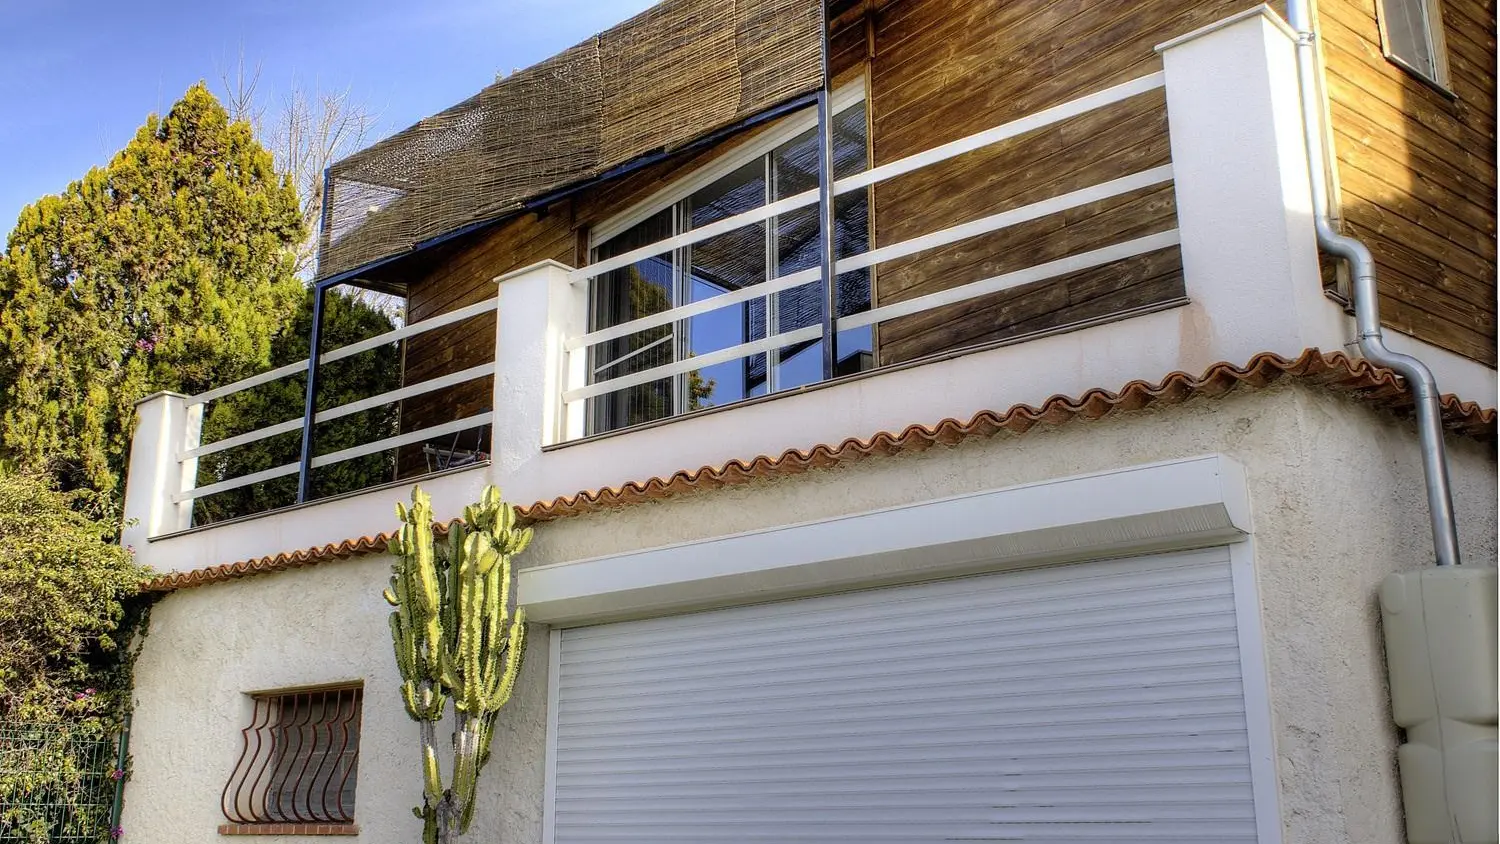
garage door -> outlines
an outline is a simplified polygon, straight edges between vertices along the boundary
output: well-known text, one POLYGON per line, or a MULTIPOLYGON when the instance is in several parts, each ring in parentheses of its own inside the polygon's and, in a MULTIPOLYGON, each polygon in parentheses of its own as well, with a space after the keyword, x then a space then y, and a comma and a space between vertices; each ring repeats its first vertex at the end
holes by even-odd
POLYGON ((548 828, 555 844, 582 842, 1254 842, 1254 810, 1233 593, 1227 551, 1215 550, 1062 566, 858 592, 563 631, 560 640, 548 828))

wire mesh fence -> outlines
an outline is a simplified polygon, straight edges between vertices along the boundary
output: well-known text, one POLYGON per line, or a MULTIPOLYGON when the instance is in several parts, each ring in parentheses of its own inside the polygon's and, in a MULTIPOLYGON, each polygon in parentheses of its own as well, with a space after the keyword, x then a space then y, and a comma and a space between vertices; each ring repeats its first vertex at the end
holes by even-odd
POLYGON ((0 721, 0 841, 4 844, 95 844, 112 840, 112 811, 120 774, 116 770, 117 736, 98 725, 73 723, 40 724, 0 721))

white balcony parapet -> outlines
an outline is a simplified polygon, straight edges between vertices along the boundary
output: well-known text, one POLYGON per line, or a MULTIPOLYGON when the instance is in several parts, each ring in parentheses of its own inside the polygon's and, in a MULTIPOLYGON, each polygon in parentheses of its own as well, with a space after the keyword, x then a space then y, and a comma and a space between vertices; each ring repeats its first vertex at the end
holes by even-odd
POLYGON ((126 520, 122 533, 122 544, 139 549, 144 547, 150 537, 187 528, 191 523, 192 502, 180 503, 173 500, 173 495, 192 483, 197 470, 196 457, 179 460, 178 453, 197 444, 201 430, 203 405, 189 405, 189 396, 163 391, 144 398, 136 404, 136 428, 132 440, 124 505, 126 520))
POLYGON ((1204 305, 1212 321, 1216 354, 1222 359, 1240 362, 1263 350, 1293 356, 1310 347, 1337 350, 1350 338, 1341 311, 1322 294, 1298 86, 1294 32, 1269 6, 1261 5, 1177 38, 1157 47, 1164 60, 1170 135, 1184 275, 1189 298, 1204 305))
MULTIPOLYGON (((193 502, 199 498, 299 473, 302 463, 292 462, 197 487, 198 458, 303 430, 305 421, 299 407, 286 409, 295 418, 205 444, 199 439, 206 404, 254 387, 308 371, 306 359, 191 396, 160 392, 137 404, 137 430, 132 446, 125 511, 127 541, 136 544, 192 527, 193 502)), ((487 377, 494 372, 494 363, 485 363, 316 412, 314 425, 487 377)), ((307 468, 314 469, 491 423, 492 413, 484 412, 310 458, 307 468)), ((494 311, 497 300, 492 298, 320 354, 319 364, 343 359, 494 311)))
MULTIPOLYGON (((1134 191, 1171 183, 1176 195, 1177 227, 839 318, 835 329, 846 330, 930 310, 1173 246, 1180 246, 1188 304, 949 358, 749 403, 731 413, 707 413, 630 432, 626 438, 585 438, 585 401, 610 392, 817 336, 818 327, 799 329, 600 382, 589 378, 589 351, 594 345, 820 280, 817 268, 591 332, 587 280, 642 256, 685 245, 817 201, 799 195, 577 270, 550 260, 499 276, 495 298, 322 355, 326 362, 496 309, 496 361, 317 413, 325 420, 495 373, 492 413, 314 458, 315 466, 407 442, 456 425, 493 424, 492 465, 482 473, 520 504, 782 451, 1025 403, 1182 371, 1201 371, 1220 359, 1240 363, 1265 350, 1293 357, 1307 348, 1339 349, 1349 338, 1347 320, 1323 295, 1313 232, 1291 36, 1269 7, 1258 7, 1160 46, 1165 70, 1102 90, 836 182, 835 192, 848 192, 1165 87, 1172 162, 838 260, 836 271, 845 272, 918 253, 1134 191)), ((194 461, 202 455, 299 429, 298 419, 210 444, 200 444, 190 410, 249 385, 300 371, 303 363, 193 397, 157 396, 143 404, 126 511, 150 537, 185 527, 193 498, 299 470, 295 463, 192 490, 194 461)))
POLYGON ((571 267, 549 260, 496 277, 499 305, 497 320, 494 435, 493 476, 507 496, 521 504, 530 500, 512 495, 512 487, 529 491, 543 481, 538 475, 543 448, 582 435, 582 414, 564 414, 563 386, 570 379, 583 379, 586 355, 566 350, 565 338, 582 333, 587 324, 587 288, 569 282, 571 267))

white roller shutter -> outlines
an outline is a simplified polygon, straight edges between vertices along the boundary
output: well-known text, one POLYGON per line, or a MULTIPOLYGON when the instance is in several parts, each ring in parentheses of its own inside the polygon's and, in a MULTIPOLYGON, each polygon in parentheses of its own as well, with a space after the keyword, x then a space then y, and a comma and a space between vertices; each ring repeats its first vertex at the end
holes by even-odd
POLYGON ((1253 842, 1255 826, 1234 601, 1227 551, 1221 549, 1027 570, 562 631, 559 654, 549 829, 556 843, 635 842, 1253 842))

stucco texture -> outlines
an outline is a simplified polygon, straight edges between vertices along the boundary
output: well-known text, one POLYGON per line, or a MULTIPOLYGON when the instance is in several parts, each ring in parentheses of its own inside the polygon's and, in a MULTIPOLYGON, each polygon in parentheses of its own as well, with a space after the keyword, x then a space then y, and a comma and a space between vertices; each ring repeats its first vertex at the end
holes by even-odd
MULTIPOLYGON (((1398 737, 1389 716, 1375 594, 1387 572, 1431 564, 1415 434, 1411 425, 1322 390, 1291 384, 1171 407, 881 459, 540 525, 523 566, 563 562, 1073 475, 1209 453, 1225 453, 1247 468, 1255 529, 1252 541, 1262 607, 1282 816, 1287 844, 1399 844, 1403 841, 1394 757, 1398 737)), ((219 794, 239 752, 239 733, 248 714, 247 691, 357 678, 366 681, 366 714, 358 789, 359 841, 410 843, 418 829, 409 811, 417 789, 415 730, 400 707, 381 598, 389 559, 371 557, 174 593, 158 604, 138 667, 133 778, 127 790, 126 841, 165 843, 207 840, 220 821, 219 794)), ((475 841, 540 843, 545 738, 546 636, 536 629, 516 698, 503 715, 492 764, 483 777, 475 841)), ((1494 565, 1496 553, 1496 462, 1491 448, 1452 438, 1450 456, 1464 554, 1470 564, 1494 565)))
MULTIPOLYGON (((403 709, 387 623, 390 608, 380 596, 389 576, 390 556, 379 555, 173 594, 156 605, 136 671, 135 713, 131 745, 133 770, 122 820, 126 843, 161 844, 213 841, 223 817, 219 798, 242 750, 241 730, 250 723, 249 692, 362 679, 365 688, 355 815, 360 841, 411 844, 421 841, 421 826, 410 810, 422 800, 417 728, 403 709)), ((527 658, 515 695, 498 720, 491 761, 479 786, 483 807, 471 829, 472 840, 507 844, 540 840, 548 634, 544 627, 529 628, 527 658)), ((288 841, 287 836, 234 836, 225 842, 288 841)))

